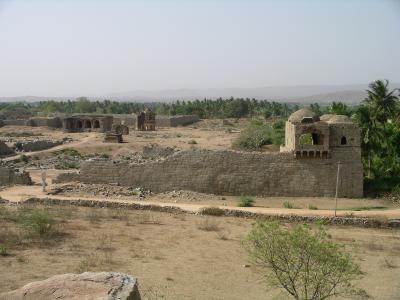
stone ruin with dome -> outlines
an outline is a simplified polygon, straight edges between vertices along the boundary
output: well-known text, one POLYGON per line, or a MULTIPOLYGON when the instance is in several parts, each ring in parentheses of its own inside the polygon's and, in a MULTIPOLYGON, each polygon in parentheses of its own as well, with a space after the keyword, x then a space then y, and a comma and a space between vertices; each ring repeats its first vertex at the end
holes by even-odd
POLYGON ((338 197, 363 197, 363 171, 361 159, 360 134, 359 127, 346 116, 338 115, 324 115, 319 117, 306 107, 295 112, 288 118, 285 128, 285 143, 278 152, 271 153, 235 151, 231 150, 214 150, 194 149, 178 152, 160 161, 139 164, 126 162, 100 161, 89 161, 82 163, 79 173, 65 173, 56 178, 56 182, 79 181, 85 183, 102 183, 144 188, 156 192, 176 190, 186 190, 223 195, 283 196, 302 197, 331 197, 335 196, 338 165, 341 164, 338 189, 338 197))

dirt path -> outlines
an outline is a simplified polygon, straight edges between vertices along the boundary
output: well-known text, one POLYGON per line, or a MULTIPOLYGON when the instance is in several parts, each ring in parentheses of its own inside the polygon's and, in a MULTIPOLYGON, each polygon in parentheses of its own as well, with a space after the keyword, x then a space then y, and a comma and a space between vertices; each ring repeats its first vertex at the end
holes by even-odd
MULTIPOLYGON (((88 134, 90 135, 86 137, 85 137, 78 141, 64 144, 57 146, 54 147, 49 149, 31 152, 27 152, 21 153, 27 156, 38 155, 46 153, 50 153, 56 151, 63 150, 61 149, 71 148, 79 146, 82 146, 91 142, 96 138, 97 134, 97 133, 93 132, 88 134)), ((2 159, 4 161, 12 161, 18 158, 19 158, 20 154, 2 159)))
MULTIPOLYGON (((167 206, 179 208, 189 212, 198 212, 203 208, 211 205, 197 204, 176 203, 156 201, 156 197, 151 200, 124 200, 117 198, 93 197, 71 197, 55 195, 50 196, 41 191, 41 186, 34 185, 32 186, 15 186, 3 189, 0 193, 1 198, 14 202, 20 202, 32 197, 41 198, 49 198, 68 201, 70 200, 77 199, 97 201, 105 201, 127 203, 132 203, 156 205, 163 207, 167 206)), ((275 208, 253 207, 215 206, 225 209, 240 211, 244 211, 268 215, 289 215, 312 216, 333 216, 334 212, 331 210, 319 210, 297 209, 275 208)), ((345 216, 349 214, 359 217, 397 218, 400 218, 400 209, 391 209, 387 210, 377 210, 361 211, 341 210, 337 212, 337 216, 345 216)))

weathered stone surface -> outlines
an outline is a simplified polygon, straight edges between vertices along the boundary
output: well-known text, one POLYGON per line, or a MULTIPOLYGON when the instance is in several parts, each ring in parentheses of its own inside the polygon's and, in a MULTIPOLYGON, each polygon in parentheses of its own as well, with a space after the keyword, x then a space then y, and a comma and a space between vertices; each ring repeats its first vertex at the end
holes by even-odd
POLYGON ((59 145, 63 144, 63 140, 43 140, 37 139, 39 140, 30 140, 17 142, 15 146, 18 151, 24 152, 28 152, 39 151, 49 149, 59 145))
POLYGON ((175 190, 190 190, 203 193, 242 195, 240 194, 275 196, 324 196, 331 197, 335 195, 337 163, 340 159, 342 164, 339 191, 339 197, 363 197, 363 172, 360 155, 347 149, 337 149, 330 158, 302 159, 295 159, 291 153, 256 153, 229 151, 196 150, 182 151, 167 157, 165 160, 140 164, 117 163, 110 161, 88 161, 83 163, 79 174, 72 176, 61 175, 55 182, 66 182, 74 180, 86 183, 116 183, 126 186, 139 186, 156 193, 175 190))
POLYGON ((9 155, 14 153, 14 151, 9 147, 8 147, 6 143, 2 141, 0 141, 0 156, 4 156, 9 155))
POLYGON ((29 173, 24 171, 19 171, 13 168, 5 166, 0 166, 0 186, 4 186, 16 184, 22 184, 31 185, 32 181, 29 173))
POLYGON ((67 274, 57 275, 45 280, 30 283, 17 290, 6 293, 0 294, 0 300, 21 299, 34 299, 47 300, 60 299, 79 300, 83 299, 88 300, 140 300, 141 298, 138 289, 137 281, 134 277, 120 273, 106 272, 96 273, 90 272, 86 272, 81 274, 67 274))

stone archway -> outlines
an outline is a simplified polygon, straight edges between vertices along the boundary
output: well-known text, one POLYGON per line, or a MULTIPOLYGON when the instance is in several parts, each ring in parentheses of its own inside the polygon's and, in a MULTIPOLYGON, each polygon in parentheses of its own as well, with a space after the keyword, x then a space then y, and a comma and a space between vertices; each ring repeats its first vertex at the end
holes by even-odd
POLYGON ((82 129, 83 127, 83 122, 81 120, 77 120, 76 124, 76 128, 78 129, 82 129))
POLYGON ((93 128, 100 128, 100 124, 99 120, 95 120, 97 119, 93 120, 93 128))
POLYGON ((92 128, 92 125, 90 120, 85 120, 84 123, 85 127, 84 125, 84 128, 92 128))

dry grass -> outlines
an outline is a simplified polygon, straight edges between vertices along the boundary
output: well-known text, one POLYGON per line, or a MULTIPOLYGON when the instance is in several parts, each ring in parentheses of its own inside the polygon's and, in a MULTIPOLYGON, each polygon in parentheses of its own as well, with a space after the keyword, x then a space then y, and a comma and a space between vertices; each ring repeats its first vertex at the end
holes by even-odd
MULTIPOLYGON (((63 213, 63 207, 46 208, 62 222, 66 235, 55 243, 24 243, 8 248, 9 255, 0 257, 0 269, 8 272, 0 272, 0 291, 6 291, 17 288, 29 282, 44 279, 56 274, 89 271, 112 271, 128 273, 138 277, 143 299, 272 299, 279 296, 279 290, 266 286, 263 277, 255 267, 243 268, 248 262, 248 258, 241 245, 241 241, 250 230, 254 221, 240 218, 187 215, 177 215, 148 211, 116 211, 109 209, 76 208, 64 214, 69 218, 59 218, 63 213), (94 209, 99 216, 94 224, 88 217, 94 209)), ((395 230, 369 229, 335 226, 327 229, 333 240, 346 244, 346 249, 352 252, 358 260, 365 275, 358 285, 377 299, 396 299, 400 289, 397 285, 400 267, 400 232, 395 230)), ((20 229, 12 219, 2 214, 0 218, 0 237, 15 234, 20 229)))
POLYGON ((197 228, 204 231, 218 231, 221 229, 218 221, 212 218, 208 217, 203 217, 197 224, 197 228))

